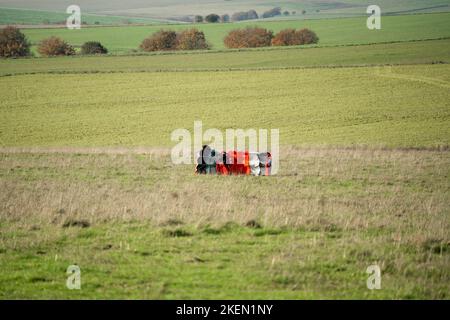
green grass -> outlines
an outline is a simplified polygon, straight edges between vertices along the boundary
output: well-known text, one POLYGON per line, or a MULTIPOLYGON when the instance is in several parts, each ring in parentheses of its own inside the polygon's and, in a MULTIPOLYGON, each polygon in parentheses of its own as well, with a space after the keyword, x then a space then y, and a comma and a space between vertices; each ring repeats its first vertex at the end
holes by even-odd
POLYGON ((346 66, 397 64, 414 64, 443 62, 450 63, 450 39, 436 40, 355 46, 312 48, 276 48, 256 49, 241 51, 233 51, 235 50, 145 54, 132 56, 87 56, 23 59, 0 59, 0 75, 10 75, 40 73, 137 72, 166 71, 217 70, 242 69, 261 69, 265 68, 274 69, 286 68, 346 66))
MULTIPOLYGON (((60 24, 65 25, 69 15, 64 12, 42 11, 38 10, 20 9, 0 8, 0 25, 7 25, 11 24, 18 25, 37 25, 41 24, 45 25, 52 24, 60 24)), ((120 17, 121 16, 110 16, 91 14, 86 14, 82 13, 82 22, 91 25, 104 25, 135 24, 142 24, 161 23, 161 21, 148 18, 120 17)))
POLYGON ((4 146, 109 146, 113 145, 152 146, 171 146, 170 133, 177 128, 193 128, 194 120, 202 120, 205 128, 280 128, 281 144, 326 144, 347 145, 358 144, 417 147, 444 145, 450 144, 450 95, 449 91, 450 65, 417 65, 419 66, 302 69, 290 70, 144 73, 25 75, 0 78, 2 97, 0 104, 0 143, 4 146))
MULTIPOLYGON (((309 28, 315 31, 319 37, 321 46, 329 46, 355 44, 364 44, 385 42, 432 39, 450 36, 450 13, 395 16, 382 17, 382 30, 367 30, 365 17, 342 19, 308 20, 304 21, 266 21, 220 24, 180 25, 169 26, 171 30, 178 30, 190 27, 196 27, 204 31, 207 39, 215 50, 224 48, 223 39, 228 32, 233 29, 250 25, 256 25, 265 27, 276 32, 286 28, 309 28)), ((166 26, 132 26, 126 27, 83 28, 79 30, 55 29, 28 29, 24 31, 32 43, 36 44, 43 39, 52 36, 58 36, 77 46, 87 41, 99 41, 114 53, 128 52, 132 50, 137 50, 143 39, 161 28, 169 28, 166 26)))
POLYGON ((192 174, 193 167, 172 165, 167 155, 138 154, 131 151, 123 154, 117 149, 98 149, 94 155, 85 150, 65 149, 64 153, 38 150, 33 153, 0 152, 0 186, 5 192, 0 193, 0 298, 67 299, 85 298, 206 299, 380 299, 449 299, 448 183, 450 155, 449 151, 309 148, 287 151, 283 157, 280 175, 264 179, 252 177, 199 177, 192 174), (382 269, 382 290, 371 291, 366 288, 366 267, 377 263, 382 269), (77 264, 81 269, 81 290, 69 290, 65 287, 67 266, 77 264), (219 183, 223 191, 217 196, 219 183))
MULTIPOLYGON (((123 223, 100 224, 87 229, 64 230, 57 226, 50 226, 34 231, 24 230, 15 225, 7 225, 1 229, 15 228, 6 235, 24 240, 36 238, 36 234, 45 232, 54 234, 52 239, 30 246, 18 246, 0 253, 2 270, 0 298, 17 299, 119 299, 311 299, 393 299, 448 298, 448 288, 445 283, 448 276, 443 269, 434 271, 429 267, 410 268, 407 275, 401 275, 400 270, 387 266, 383 272, 383 289, 379 291, 367 290, 365 269, 375 261, 388 261, 403 253, 410 264, 421 264, 420 258, 428 253, 428 249, 419 247, 409 254, 407 247, 399 251, 394 244, 365 244, 361 247, 348 246, 347 241, 366 241, 364 233, 354 235, 328 232, 281 231, 275 235, 258 236, 257 232, 249 228, 235 227, 230 231, 219 235, 210 235, 200 228, 193 230, 189 236, 173 237, 162 232, 167 228, 153 227, 144 223, 123 223), (74 263, 81 267, 81 290, 68 290, 65 285, 67 267, 74 263), (271 268, 272 258, 289 253, 291 258, 279 259, 271 268), (302 243, 302 249, 287 249, 294 243, 302 243)), ((428 263, 445 269, 445 265, 439 265, 440 255, 432 253, 428 263)))

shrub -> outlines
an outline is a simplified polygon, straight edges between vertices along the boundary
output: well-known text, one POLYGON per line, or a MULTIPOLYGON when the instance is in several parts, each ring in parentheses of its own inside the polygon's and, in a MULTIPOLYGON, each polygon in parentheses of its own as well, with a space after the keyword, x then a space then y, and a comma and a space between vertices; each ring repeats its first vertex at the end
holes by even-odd
POLYGON ((141 49, 145 51, 153 51, 176 50, 187 50, 208 49, 209 47, 205 37, 204 33, 194 28, 184 30, 177 34, 175 31, 168 31, 162 30, 152 35, 148 38, 144 40, 140 46, 141 49))
POLYGON ((231 20, 234 21, 240 21, 247 20, 258 19, 258 15, 255 10, 250 10, 246 12, 237 12, 232 15, 231 20))
POLYGON ((259 18, 257 12, 254 10, 249 10, 247 13, 247 19, 251 20, 253 19, 257 19, 259 18))
POLYGON ((196 15, 194 18, 194 22, 197 23, 202 23, 203 21, 203 16, 200 15, 196 15))
POLYGON ((143 40, 140 46, 141 49, 145 51, 158 51, 175 50, 177 42, 177 35, 175 31, 165 30, 160 30, 149 37, 143 40))
POLYGON ((295 30, 296 29, 284 29, 277 33, 272 40, 272 45, 277 46, 281 46, 296 45, 300 43, 296 43, 295 30))
POLYGON ((230 16, 227 14, 225 14, 221 16, 221 21, 222 23, 226 23, 230 21, 230 16))
POLYGON ((216 14, 210 14, 205 17, 205 21, 209 23, 215 23, 219 22, 220 18, 220 16, 216 14))
POLYGON ((63 40, 57 37, 52 36, 52 37, 45 39, 39 44, 38 51, 41 55, 47 56, 70 55, 74 55, 75 51, 73 47, 69 44, 63 40))
POLYGON ((207 44, 206 39, 204 33, 194 28, 188 29, 183 31, 178 34, 177 39, 177 50, 191 50, 208 49, 209 45, 207 44))
POLYGON ((276 34, 272 41, 272 45, 276 46, 280 46, 301 45, 308 44, 317 43, 319 39, 314 32, 308 29, 304 29, 297 31, 294 29, 285 29, 276 34))
POLYGON ((225 37, 224 42, 225 46, 229 48, 242 48, 259 47, 270 46, 273 36, 273 32, 263 28, 255 27, 248 27, 244 29, 238 29, 230 31, 228 35, 225 37))
POLYGON ((231 20, 234 21, 238 21, 247 20, 248 18, 248 13, 246 12, 237 12, 233 14, 232 13, 231 20))
POLYGON ((264 12, 262 17, 265 18, 275 17, 276 16, 281 15, 281 8, 279 7, 275 7, 277 8, 274 8, 268 11, 264 12))
POLYGON ((19 29, 11 26, 9 26, 0 31, 0 56, 5 57, 15 57, 28 56, 30 53, 30 45, 25 36, 19 29))
POLYGON ((104 54, 108 53, 108 50, 104 47, 102 46, 100 42, 90 41, 85 43, 84 43, 81 48, 81 53, 84 54, 104 54))
POLYGON ((298 37, 300 44, 314 44, 318 42, 320 40, 319 39, 316 34, 316 33, 311 30, 305 28, 298 31, 296 31, 296 37, 298 37))

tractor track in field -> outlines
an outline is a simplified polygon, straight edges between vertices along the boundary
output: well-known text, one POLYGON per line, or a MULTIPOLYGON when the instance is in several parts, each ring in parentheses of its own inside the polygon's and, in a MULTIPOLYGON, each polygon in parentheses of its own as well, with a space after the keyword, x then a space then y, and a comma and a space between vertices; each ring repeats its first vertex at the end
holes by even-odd
POLYGON ((378 77, 382 77, 401 80, 420 82, 444 88, 446 88, 450 89, 450 82, 443 80, 438 79, 429 77, 418 76, 414 76, 393 72, 392 68, 387 67, 389 68, 377 68, 375 73, 378 77))

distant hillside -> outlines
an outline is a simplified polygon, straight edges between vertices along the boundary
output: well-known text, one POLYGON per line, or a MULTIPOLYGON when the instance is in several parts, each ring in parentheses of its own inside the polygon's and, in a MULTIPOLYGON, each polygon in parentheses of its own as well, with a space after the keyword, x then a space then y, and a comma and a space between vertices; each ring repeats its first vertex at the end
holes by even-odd
MULTIPOLYGON (((319 18, 340 17, 360 15, 366 15, 365 11, 368 5, 373 4, 371 0, 286 0, 277 2, 269 0, 138 0, 129 0, 125 1, 119 0, 77 0, 76 3, 82 8, 82 12, 104 15, 130 17, 135 19, 144 18, 178 20, 189 20, 195 15, 206 15, 212 13, 231 15, 236 12, 254 9, 259 15, 275 6, 281 7, 282 12, 286 11, 286 15, 278 16, 277 19, 290 19, 319 18)), ((450 11, 450 0, 378 0, 377 4, 381 7, 384 14, 395 14, 437 12, 450 11)), ((16 8, 42 10, 53 12, 64 12, 67 6, 73 4, 73 0, 0 0, 0 8, 16 8)))
MULTIPOLYGON (((26 9, 20 9, 0 8, 0 25, 65 25, 68 15, 64 12, 56 12, 40 10, 26 9)), ((82 15, 82 23, 88 25, 116 25, 139 24, 159 24, 166 23, 169 21, 149 18, 141 18, 126 16, 115 16, 92 14, 85 14, 82 15)))

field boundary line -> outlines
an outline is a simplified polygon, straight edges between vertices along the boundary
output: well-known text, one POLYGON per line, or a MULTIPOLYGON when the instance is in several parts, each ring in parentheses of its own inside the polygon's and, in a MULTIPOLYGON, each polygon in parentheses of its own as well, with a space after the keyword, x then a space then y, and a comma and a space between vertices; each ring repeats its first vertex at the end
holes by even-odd
POLYGON ((167 147, 146 147, 142 146, 132 147, 93 147, 79 147, 62 146, 58 147, 0 147, 0 154, 18 154, 22 153, 43 154, 100 154, 123 155, 129 154, 146 155, 162 155, 160 156, 170 155, 171 148, 167 147))

